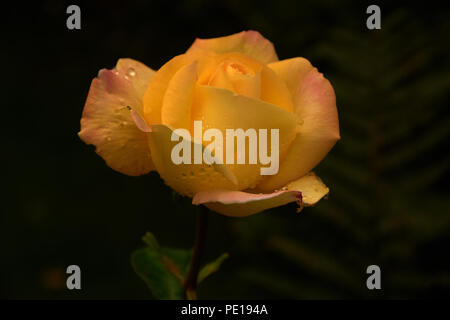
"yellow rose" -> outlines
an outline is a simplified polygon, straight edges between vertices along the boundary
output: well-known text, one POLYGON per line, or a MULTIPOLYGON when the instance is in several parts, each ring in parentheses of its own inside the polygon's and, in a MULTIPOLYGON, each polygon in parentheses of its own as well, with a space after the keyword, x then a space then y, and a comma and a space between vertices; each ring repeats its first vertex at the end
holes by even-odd
POLYGON ((82 115, 80 136, 83 141, 96 146, 96 151, 113 170, 129 175, 142 175, 156 169, 165 183, 181 194, 192 197, 195 205, 203 204, 215 211, 230 216, 244 216, 295 201, 301 206, 314 204, 330 191, 311 170, 323 159, 340 137, 337 111, 334 91, 330 83, 305 58, 295 58, 279 61, 272 43, 253 30, 227 36, 211 39, 197 39, 186 53, 173 58, 156 72, 139 62, 129 59, 120 59, 113 70, 102 69, 92 83, 82 115), (194 120, 201 120, 205 128, 230 129, 279 129, 279 171, 274 175, 260 175, 261 164, 174 164, 171 158, 171 151, 178 141, 170 141, 174 129, 183 128, 192 132, 194 120))

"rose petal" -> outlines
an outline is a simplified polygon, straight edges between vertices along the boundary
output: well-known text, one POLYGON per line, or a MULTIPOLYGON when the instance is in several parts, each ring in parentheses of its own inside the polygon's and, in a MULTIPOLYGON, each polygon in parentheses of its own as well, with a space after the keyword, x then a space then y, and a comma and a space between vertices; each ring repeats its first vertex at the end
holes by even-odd
POLYGON ((302 202, 303 206, 311 206, 315 204, 329 193, 329 189, 322 181, 319 177, 312 172, 310 172, 304 176, 288 184, 285 188, 288 190, 297 190, 302 192, 302 202))
POLYGON ((195 82, 197 78, 197 66, 196 61, 187 65, 178 70, 170 81, 164 96, 161 113, 161 119, 163 124, 176 128, 183 128, 190 129, 191 125, 191 109, 193 98, 195 82))
POLYGON ((261 99, 261 74, 260 72, 254 75, 243 75, 235 73, 230 76, 231 80, 233 84, 233 91, 241 95, 256 99, 261 99))
POLYGON ((207 85, 232 91, 234 90, 234 87, 229 77, 225 71, 220 65, 211 75, 208 80, 208 81, 207 85))
MULTIPOLYGON (((222 77, 224 76, 215 72, 220 66, 227 65, 236 66, 237 68, 248 69, 252 72, 246 72, 256 75, 260 75, 259 84, 260 82, 259 95, 260 99, 277 106, 290 112, 294 111, 292 96, 284 81, 271 69, 263 63, 241 53, 232 52, 234 53, 215 54, 209 54, 199 60, 204 62, 199 78, 199 84, 205 84, 223 88, 230 89, 236 93, 243 94, 243 92, 239 91, 244 88, 235 88, 225 83, 228 81, 221 81, 221 85, 216 85, 214 82, 216 76, 222 77), (205 60, 209 60, 208 64, 205 60)), ((248 94, 244 94, 253 98, 254 96, 248 94)), ((194 55, 194 53, 189 54, 194 55)), ((228 75, 228 80, 230 80, 228 75)))
POLYGON ((309 206, 315 204, 323 197, 328 194, 329 190, 314 173, 311 173, 291 183, 281 190, 266 194, 256 194, 247 192, 222 190, 200 192, 194 195, 192 203, 195 205, 199 205, 203 204, 212 210, 225 215, 233 217, 242 217, 254 214, 272 208, 284 205, 288 203, 296 201, 300 206, 299 210, 304 206, 309 206))
POLYGON ((130 112, 131 112, 131 116, 136 125, 138 129, 146 133, 151 132, 151 129, 146 122, 142 116, 137 112, 133 109, 131 109, 130 112))
MULTIPOLYGON (((173 132, 172 128, 164 125, 151 125, 151 131, 148 135, 154 163, 157 171, 166 184, 179 193, 191 197, 196 193, 200 191, 222 189, 234 190, 237 188, 236 184, 236 179, 233 174, 226 166, 218 164, 208 165, 204 163, 195 165, 193 159, 190 164, 181 164, 177 165, 171 160, 172 149, 182 140, 176 141, 171 141, 171 137, 173 132)), ((196 143, 190 141, 192 159, 194 154, 194 150, 196 143)), ((203 152, 205 147, 201 146, 203 152)))
POLYGON ((213 51, 217 53, 239 52, 245 54, 266 64, 271 62, 278 61, 278 59, 273 44, 256 31, 242 31, 242 32, 227 36, 208 39, 196 39, 187 52, 192 52, 197 50, 202 51, 213 51))
POLYGON ((186 55, 179 55, 170 60, 157 71, 147 87, 143 97, 143 116, 148 125, 157 124, 161 124, 161 111, 165 94, 171 80, 178 71, 181 68, 189 62, 189 60, 186 55))
MULTIPOLYGON (((259 135, 259 129, 267 129, 267 136, 270 137, 271 133, 270 129, 279 129, 279 154, 281 159, 288 149, 290 144, 295 137, 298 123, 295 115, 271 104, 258 100, 235 94, 227 90, 208 86, 197 86, 195 93, 195 107, 192 114, 193 120, 201 120, 203 128, 214 128, 222 131, 223 141, 223 162, 226 163, 226 129, 252 129, 256 130, 256 134, 259 135)), ((260 168, 270 166, 268 165, 261 165, 259 160, 257 164, 249 164, 248 158, 249 150, 249 146, 248 139, 246 139, 246 164, 225 164, 233 172, 237 179, 239 190, 250 188, 254 188, 259 181, 263 178, 260 168)), ((268 154, 271 155, 271 147, 268 141, 268 154)))
POLYGON ((261 98, 262 100, 275 105, 289 112, 293 112, 294 110, 293 100, 288 88, 282 79, 272 70, 265 66, 262 70, 261 93, 261 98))
MULTIPOLYGON (((155 71, 149 68, 140 62, 132 59, 119 59, 117 63, 115 68, 119 73, 124 75, 133 85, 141 100, 144 93, 150 81, 155 73, 155 71)), ((140 108, 142 108, 142 104, 140 104, 140 108)), ((143 110, 139 110, 140 113, 143 110)))
POLYGON ((103 69, 99 72, 98 77, 93 79, 83 111, 79 136, 85 143, 95 145, 96 151, 112 169, 125 174, 135 176, 147 173, 153 169, 153 165, 146 135, 136 127, 129 111, 131 107, 138 112, 142 112, 142 98, 146 86, 152 78, 154 71, 137 61, 130 59, 120 59, 114 70, 103 69))
MULTIPOLYGON (((299 132, 292 143, 285 157, 281 163, 278 174, 267 178, 258 186, 258 189, 265 191, 277 189, 291 181, 304 175, 317 165, 326 155, 340 138, 338 117, 334 90, 329 81, 322 76, 314 67, 304 75, 297 75, 301 80, 294 94, 295 112, 303 122, 299 132)), ((295 87, 290 80, 296 77, 287 73, 278 74, 285 77, 291 88, 295 87)), ((292 70, 308 70, 308 65, 304 66, 293 66, 292 70)))
POLYGON ((269 194, 255 194, 239 191, 218 190, 216 191, 206 191, 195 194, 192 204, 199 205, 203 204, 210 209, 221 214, 232 217, 243 217, 257 213, 272 208, 284 205, 291 202, 297 201, 301 201, 301 192, 293 191, 280 191, 269 194))
POLYGON ((251 98, 260 99, 261 83, 261 72, 255 72, 251 69, 243 65, 233 62, 222 62, 217 67, 215 71, 211 74, 207 85, 219 88, 226 89, 251 98))

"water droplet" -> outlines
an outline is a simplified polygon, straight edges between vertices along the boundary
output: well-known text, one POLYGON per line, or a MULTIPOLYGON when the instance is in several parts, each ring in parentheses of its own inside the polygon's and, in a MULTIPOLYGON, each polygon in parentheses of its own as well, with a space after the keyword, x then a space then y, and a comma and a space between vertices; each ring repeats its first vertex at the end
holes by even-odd
POLYGON ((106 139, 107 141, 111 141, 112 140, 111 137, 107 137, 106 139))
POLYGON ((129 68, 127 72, 127 75, 131 77, 134 77, 136 75, 136 71, 132 68, 129 68))

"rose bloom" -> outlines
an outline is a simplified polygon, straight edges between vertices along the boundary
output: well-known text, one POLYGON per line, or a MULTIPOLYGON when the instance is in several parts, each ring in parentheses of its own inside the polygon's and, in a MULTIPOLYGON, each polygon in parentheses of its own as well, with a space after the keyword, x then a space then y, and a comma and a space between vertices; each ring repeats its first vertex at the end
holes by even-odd
POLYGON ((300 207, 312 205, 328 194, 329 190, 311 170, 320 162, 340 138, 335 93, 329 81, 305 59, 299 57, 279 61, 272 43, 255 31, 245 31, 233 35, 210 39, 197 39, 186 52, 170 60, 156 72, 139 62, 131 59, 120 59, 113 70, 102 69, 92 82, 82 116, 79 136, 84 142, 96 146, 96 151, 113 170, 135 177, 156 170, 165 183, 179 193, 193 198, 193 204, 203 204, 214 211, 230 216, 241 217, 296 201, 300 207), (188 129, 193 137, 193 122, 201 119, 204 129, 215 128, 220 130, 225 138, 225 129, 279 129, 279 171, 274 175, 260 175, 261 164, 174 164, 171 158, 172 148, 180 142, 171 140, 172 131, 178 128, 188 129))

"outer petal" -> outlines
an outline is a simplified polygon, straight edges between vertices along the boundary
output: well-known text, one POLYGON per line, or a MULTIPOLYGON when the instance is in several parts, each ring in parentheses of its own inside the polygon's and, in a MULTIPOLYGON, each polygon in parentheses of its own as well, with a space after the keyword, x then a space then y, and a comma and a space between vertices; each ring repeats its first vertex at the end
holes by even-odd
MULTIPOLYGON (((236 179, 227 167, 223 165, 189 164, 174 164, 171 157, 172 150, 179 141, 170 141, 173 131, 170 127, 163 125, 151 125, 151 131, 148 135, 153 159, 156 169, 165 183, 180 194, 192 197, 196 193, 201 191, 223 189, 234 190, 237 188, 236 184, 236 179)), ((190 142, 191 148, 191 155, 194 156, 194 142, 190 142)))
MULTIPOLYGON (((155 71, 149 68, 142 63, 132 59, 119 59, 116 65, 115 69, 127 79, 131 82, 138 95, 140 100, 142 100, 142 97, 150 81, 155 73, 155 71)), ((142 102, 138 107, 140 108, 139 112, 143 111, 142 110, 142 102)))
POLYGON ((339 132, 339 126, 335 94, 330 82, 320 73, 314 68, 306 72, 309 68, 308 64, 301 66, 295 65, 297 60, 291 60, 293 72, 297 72, 297 75, 291 74, 285 70, 278 75, 284 76, 289 87, 295 90, 294 93, 295 112, 303 122, 302 126, 281 164, 278 174, 267 178, 257 188, 261 190, 272 190, 280 187, 291 181, 303 176, 318 164, 332 148, 340 137, 339 132), (300 81, 296 89, 294 84, 297 76, 300 81))
POLYGON ((153 165, 146 135, 137 128, 132 119, 129 106, 138 112, 142 112, 142 98, 146 86, 155 72, 136 60, 128 59, 120 59, 114 70, 103 69, 99 72, 98 77, 93 79, 84 108, 81 121, 81 129, 79 133, 80 138, 86 143, 96 145, 96 151, 106 162, 110 167, 119 172, 134 176, 147 173, 153 169, 153 165))
POLYGON ((260 61, 265 64, 276 61, 279 61, 273 45, 270 41, 265 38, 257 31, 242 31, 242 32, 227 36, 208 39, 196 39, 187 52, 199 50, 213 51, 217 53, 240 52, 260 61))
MULTIPOLYGON (((295 115, 269 103, 234 94, 228 90, 206 86, 197 86, 195 97, 195 108, 193 111, 193 120, 201 120, 204 128, 214 128, 219 129, 222 133, 224 141, 223 145, 224 151, 224 155, 223 162, 226 163, 226 129, 242 129, 245 131, 249 129, 254 129, 258 135, 258 129, 267 129, 270 137, 270 129, 279 129, 279 150, 280 158, 282 158, 288 149, 297 132, 298 120, 295 115)), ((239 190, 254 188, 263 177, 260 170, 262 164, 247 164, 226 164, 237 178, 239 190)), ((246 142, 246 152, 247 158, 249 153, 248 142, 246 142)), ((271 155, 270 144, 268 148, 271 155)))
POLYGON ((226 191, 222 190, 201 192, 196 194, 193 199, 193 204, 198 205, 203 204, 212 210, 225 215, 233 217, 242 217, 250 215, 272 208, 284 205, 288 203, 296 201, 300 206, 299 211, 304 206, 310 206, 316 203, 323 197, 328 194, 329 190, 314 173, 311 173, 289 184, 280 191, 276 191, 272 193, 264 194, 259 194, 237 191, 226 191))
POLYGON ((206 191, 195 194, 192 203, 195 205, 203 204, 212 210, 227 216, 236 217, 242 217, 250 215, 272 208, 284 205, 288 203, 296 201, 300 203, 302 196, 301 192, 295 191, 279 191, 267 194, 256 194, 239 191, 218 190, 216 191, 206 191))

